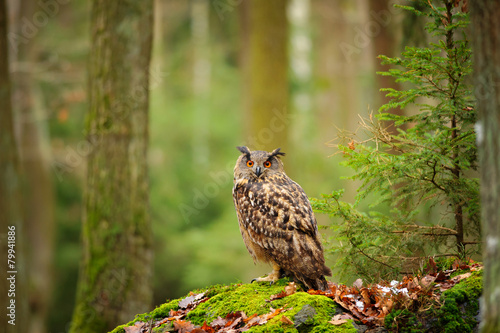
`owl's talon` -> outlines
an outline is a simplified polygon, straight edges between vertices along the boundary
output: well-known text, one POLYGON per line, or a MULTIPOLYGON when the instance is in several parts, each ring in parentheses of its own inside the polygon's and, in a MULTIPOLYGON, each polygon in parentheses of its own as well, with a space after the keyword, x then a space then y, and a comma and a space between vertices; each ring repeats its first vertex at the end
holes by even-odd
POLYGON ((273 285, 280 277, 281 268, 278 265, 274 264, 273 267, 273 271, 266 276, 260 277, 255 278, 251 280, 251 283, 255 282, 253 281, 262 282, 269 282, 269 286, 273 285))

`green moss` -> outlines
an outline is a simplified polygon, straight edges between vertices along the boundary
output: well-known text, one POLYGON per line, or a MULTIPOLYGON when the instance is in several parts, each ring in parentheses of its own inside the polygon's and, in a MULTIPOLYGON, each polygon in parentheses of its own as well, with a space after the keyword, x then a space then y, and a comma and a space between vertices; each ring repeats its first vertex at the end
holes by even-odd
POLYGON ((133 325, 133 323, 129 323, 127 324, 121 325, 117 327, 112 331, 109 333, 125 333, 124 327, 127 327, 133 325))
MULTIPOLYGON (((332 300, 323 296, 316 296, 310 295, 304 292, 298 292, 282 299, 269 302, 267 310, 262 313, 266 313, 270 311, 268 307, 276 308, 284 308, 288 310, 279 314, 272 319, 265 325, 252 327, 249 332, 302 332, 357 332, 351 322, 337 327, 328 323, 335 313, 336 303, 332 300), (298 318, 298 313, 302 311, 306 307, 311 307, 313 310, 310 317, 301 324, 296 327, 291 325, 284 324, 281 320, 282 316, 286 316, 290 319, 297 325, 298 318)), ((253 314, 252 312, 248 312, 247 315, 253 314)))
MULTIPOLYGON (((334 301, 324 296, 312 295, 300 291, 281 299, 269 301, 270 297, 283 291, 289 280, 283 279, 271 286, 266 283, 238 284, 227 286, 216 285, 205 289, 195 291, 195 293, 205 292, 206 296, 210 297, 207 301, 200 304, 185 317, 195 325, 201 325, 205 322, 210 323, 219 316, 223 318, 231 312, 242 311, 248 316, 255 314, 262 315, 271 312, 271 308, 276 309, 284 307, 285 311, 275 316, 265 324, 251 327, 248 332, 258 333, 262 332, 312 332, 316 333, 325 332, 357 332, 351 321, 337 327, 328 323, 336 312, 336 305, 334 301), (287 316, 295 325, 286 324, 281 320, 283 316, 287 316), (307 318, 301 325, 297 325, 298 319, 301 315, 296 315, 302 311, 302 318, 307 318), (307 312, 302 309, 310 309, 310 317, 303 316, 307 312)), ((150 320, 156 320, 167 317, 171 309, 178 310, 178 299, 162 305, 149 313, 138 315, 130 322, 115 329, 112 333, 124 333, 123 327, 130 326, 139 321, 146 322, 150 320)))
POLYGON ((207 301, 201 304, 195 309, 188 314, 187 319, 196 325, 202 325, 205 320, 209 323, 218 317, 224 317, 229 313, 238 311, 242 311, 249 315, 254 313, 261 314, 268 313, 270 304, 266 302, 272 294, 277 294, 283 290, 283 285, 272 285, 252 283, 238 286, 234 288, 212 290, 208 288, 208 292, 218 292, 207 301))
POLYGON ((309 332, 312 333, 329 333, 327 332, 334 333, 355 333, 359 331, 353 326, 352 321, 350 321, 347 323, 342 325, 336 326, 333 325, 327 322, 325 323, 320 324, 312 328, 309 332))
POLYGON ((148 313, 143 314, 139 314, 135 316, 134 320, 133 320, 126 324, 117 327, 110 333, 125 333, 123 328, 129 326, 133 326, 135 322, 141 321, 142 322, 147 322, 151 320, 157 320, 165 318, 169 316, 170 310, 177 310, 180 299, 177 299, 161 305, 156 308, 152 311, 148 313))
POLYGON ((386 328, 391 331, 395 331, 405 333, 417 333, 424 332, 423 325, 419 322, 415 313, 413 313, 406 309, 399 310, 393 311, 385 317, 384 323, 386 328))
POLYGON ((229 292, 241 286, 241 284, 232 284, 228 286, 226 285, 214 285, 203 289, 199 289, 191 292, 195 294, 201 293, 205 293, 205 296, 210 298, 220 293, 225 292, 229 292))
MULTIPOLYGON (((435 262, 439 271, 443 271, 447 270, 452 269, 453 264, 457 259, 457 257, 437 257, 439 258, 435 258, 435 262)), ((428 263, 426 263, 425 265, 426 269, 428 267, 428 263)))
POLYGON ((475 317, 479 310, 479 298, 482 292, 482 271, 472 273, 471 277, 463 280, 452 288, 446 291, 442 295, 443 305, 436 313, 437 322, 440 332, 452 333, 453 332, 472 332, 474 328, 478 323, 475 317))
MULTIPOLYGON (((270 287, 267 283, 235 284, 229 286, 217 285, 204 289, 194 291, 194 293, 204 292, 209 299, 199 305, 187 314, 186 319, 199 326, 205 322, 210 323, 219 316, 223 318, 231 312, 242 311, 248 316, 255 314, 262 315, 270 312, 274 309, 282 308, 286 310, 275 316, 265 324, 251 327, 249 332, 255 333, 274 332, 278 333, 299 332, 317 333, 324 332, 357 332, 352 321, 336 327, 328 322, 336 312, 336 305, 334 301, 326 297, 313 295, 300 291, 281 299, 270 301, 271 296, 282 292, 289 281, 284 278, 270 287), (295 325, 287 324, 282 321, 282 316, 287 316, 295 325)), ((423 314, 402 309, 391 312, 386 318, 385 323, 387 328, 391 331, 414 333, 427 331, 452 333, 453 332, 471 332, 477 324, 475 317, 479 309, 478 300, 482 291, 482 271, 475 272, 468 278, 463 280, 452 288, 444 292, 441 297, 441 307, 437 309, 431 309, 423 314)), ((111 333, 124 333, 124 327, 133 325, 137 321, 145 322, 162 319, 168 317, 170 310, 178 310, 178 304, 181 299, 176 299, 160 306, 149 313, 137 315, 132 321, 115 329, 111 333)), ((164 332, 168 323, 162 327, 156 328, 152 332, 164 332)))
POLYGON ((471 271, 467 269, 461 270, 462 269, 458 269, 450 275, 450 278, 453 278, 460 275, 470 272, 471 271))

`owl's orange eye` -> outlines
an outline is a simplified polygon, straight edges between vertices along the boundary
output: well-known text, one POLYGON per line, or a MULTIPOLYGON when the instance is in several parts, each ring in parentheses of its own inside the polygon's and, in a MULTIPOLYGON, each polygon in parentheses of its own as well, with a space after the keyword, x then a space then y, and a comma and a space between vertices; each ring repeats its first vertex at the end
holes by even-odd
POLYGON ((264 167, 268 168, 271 167, 271 162, 269 161, 265 161, 264 163, 264 167))
POLYGON ((248 160, 246 164, 248 167, 252 167, 254 164, 254 162, 250 160, 249 161, 248 160))

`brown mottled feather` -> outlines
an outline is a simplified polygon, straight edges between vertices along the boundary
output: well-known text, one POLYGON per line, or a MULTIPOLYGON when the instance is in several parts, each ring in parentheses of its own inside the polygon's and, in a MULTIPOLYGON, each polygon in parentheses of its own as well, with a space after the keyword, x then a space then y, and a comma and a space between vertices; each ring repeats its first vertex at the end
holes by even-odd
POLYGON ((310 203, 303 189, 283 172, 275 172, 263 177, 239 177, 235 168, 235 182, 233 190, 233 196, 241 233, 248 250, 255 260, 276 264, 282 268, 286 273, 293 276, 304 284, 307 288, 318 289, 323 289, 327 287, 324 275, 331 275, 331 270, 325 266, 323 253, 316 222, 310 203))

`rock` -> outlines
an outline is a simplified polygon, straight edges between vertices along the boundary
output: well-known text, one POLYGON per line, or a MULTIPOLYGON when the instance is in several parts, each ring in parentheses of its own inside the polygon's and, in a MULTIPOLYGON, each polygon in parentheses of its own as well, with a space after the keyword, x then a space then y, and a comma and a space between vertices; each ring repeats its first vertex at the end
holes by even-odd
POLYGON ((308 322, 308 320, 311 324, 314 318, 314 317, 317 313, 315 309, 311 305, 307 304, 305 304, 302 308, 295 316, 294 320, 294 324, 295 328, 297 328, 301 325, 308 322))

